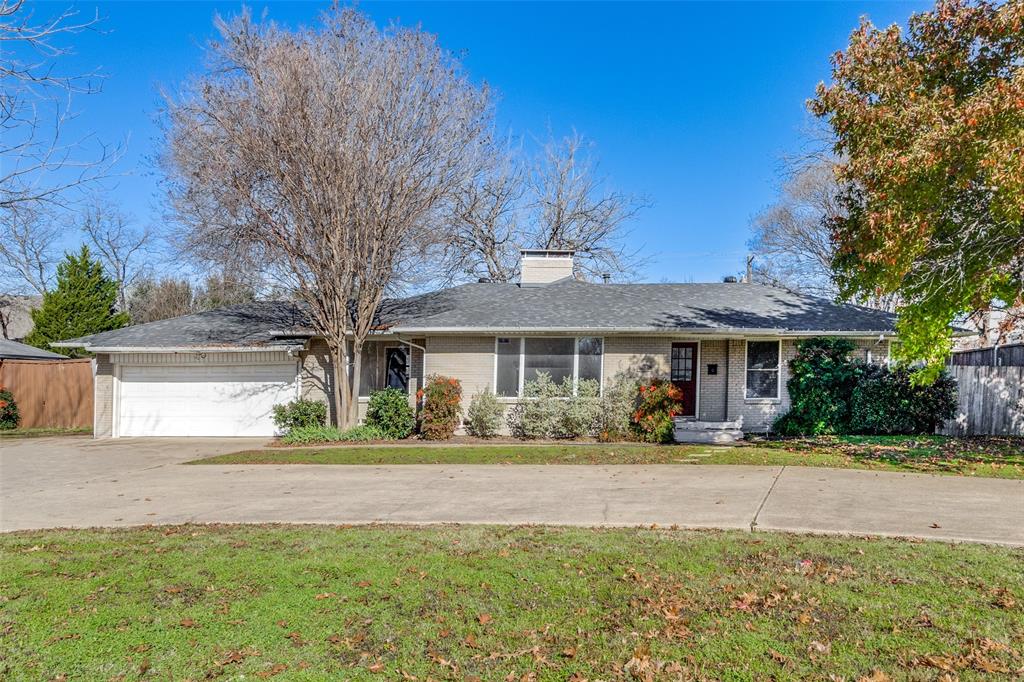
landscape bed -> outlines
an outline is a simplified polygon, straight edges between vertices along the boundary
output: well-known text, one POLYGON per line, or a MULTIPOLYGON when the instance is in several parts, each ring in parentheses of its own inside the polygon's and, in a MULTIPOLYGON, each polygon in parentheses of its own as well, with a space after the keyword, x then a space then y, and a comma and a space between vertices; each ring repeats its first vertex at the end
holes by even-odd
POLYGON ((536 444, 523 443, 428 445, 415 441, 404 444, 380 445, 343 445, 312 448, 272 448, 244 451, 193 461, 192 464, 504 464, 735 464, 781 466, 811 466, 1024 479, 1024 439, 1011 437, 962 439, 938 436, 848 436, 828 438, 747 441, 732 447, 696 445, 659 446, 638 444, 536 444))
POLYGON ((730 679, 799 678, 936 679, 945 672, 967 680, 990 673, 1006 677, 1024 671, 1024 550, 943 543, 651 529, 613 530, 469 527, 381 527, 179 526, 141 529, 27 532, 0 536, 3 650, 0 674, 5 679, 171 679, 254 678, 321 679, 330 674, 369 679, 647 679, 718 678, 728 671, 730 679))

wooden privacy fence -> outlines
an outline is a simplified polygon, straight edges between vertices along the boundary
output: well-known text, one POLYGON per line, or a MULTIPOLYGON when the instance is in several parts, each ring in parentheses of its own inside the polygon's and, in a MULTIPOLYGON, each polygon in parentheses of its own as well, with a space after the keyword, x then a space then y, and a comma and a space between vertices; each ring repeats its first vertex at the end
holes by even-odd
POLYGON ((12 392, 21 417, 19 426, 23 428, 49 427, 54 428, 76 428, 91 427, 93 423, 93 380, 92 359, 74 359, 50 361, 39 361, 0 359, 0 384, 12 392))
POLYGON ((1024 366, 948 366, 948 371, 957 380, 959 399, 956 417, 945 424, 939 433, 959 436, 982 435, 1024 435, 1024 366))

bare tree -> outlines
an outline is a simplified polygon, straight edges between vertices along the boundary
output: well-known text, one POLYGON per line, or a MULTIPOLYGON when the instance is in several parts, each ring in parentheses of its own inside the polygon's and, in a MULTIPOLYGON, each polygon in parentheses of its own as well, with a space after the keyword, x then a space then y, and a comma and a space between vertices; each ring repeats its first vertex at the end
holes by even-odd
POLYGON ((139 277, 145 274, 145 265, 138 262, 145 256, 152 245, 153 235, 149 229, 139 230, 132 225, 131 219, 115 207, 96 199, 86 207, 81 218, 81 230, 94 248, 109 276, 118 282, 118 310, 128 311, 128 291, 139 277))
POLYGON ((22 206, 19 210, 0 211, 0 276, 7 286, 14 291, 32 291, 40 295, 44 294, 52 283, 56 264, 60 257, 57 245, 62 230, 54 214, 47 206, 22 206))
POLYGON ((142 277, 137 280, 129 290, 128 311, 133 324, 141 324, 185 315, 196 311, 195 298, 192 286, 186 279, 166 278, 158 280, 148 277, 142 277))
POLYGON ((36 18, 33 6, 21 0, 0 0, 0 76, 5 84, 0 94, 0 202, 0 211, 5 213, 42 204, 64 205, 69 192, 108 176, 112 164, 120 156, 120 149, 103 145, 89 137, 68 140, 64 134, 65 125, 74 115, 70 106, 72 95, 93 93, 98 90, 98 73, 64 75, 56 71, 55 62, 72 51, 61 44, 62 39, 96 28, 99 16, 79 20, 77 10, 69 9, 48 18, 36 18), (95 148, 86 150, 91 142, 95 148))
POLYGON ((525 194, 524 173, 516 158, 510 150, 495 149, 489 157, 493 160, 483 168, 478 178, 467 185, 464 191, 457 199, 452 220, 454 231, 451 243, 452 273, 478 277, 482 277, 497 282, 515 281, 519 271, 517 247, 523 243, 522 225, 523 211, 522 200, 525 194))
POLYGON ((842 214, 838 186, 833 173, 833 164, 826 160, 815 159, 805 163, 790 163, 776 202, 759 213, 753 220, 749 246, 755 257, 753 264, 753 278, 757 281, 823 296, 835 297, 837 290, 832 280, 831 263, 834 251, 828 222, 842 214))
POLYGON ((207 310, 250 302, 256 299, 256 292, 253 286, 244 278, 226 271, 219 274, 210 274, 206 278, 203 286, 196 291, 194 304, 195 310, 207 310))
POLYGON ((475 174, 492 125, 488 93, 470 83, 456 60, 438 47, 432 35, 395 26, 382 31, 356 10, 335 8, 323 14, 321 27, 291 32, 271 23, 255 24, 247 11, 233 21, 215 20, 222 38, 209 45, 210 68, 179 97, 168 101, 167 155, 173 204, 192 233, 192 244, 242 244, 286 272, 299 298, 307 304, 315 331, 325 339, 334 360, 333 397, 340 427, 355 424, 361 352, 385 293, 397 286, 396 275, 409 270, 411 261, 430 244, 448 238, 440 217, 450 214, 452 200, 475 174))
POLYGON ((644 199, 605 189, 605 180, 597 174, 597 165, 588 152, 589 143, 576 133, 559 141, 548 139, 536 157, 527 163, 512 149, 495 149, 488 155, 492 159, 475 183, 469 186, 457 205, 453 221, 455 232, 451 245, 450 272, 456 276, 485 277, 496 282, 512 282, 519 276, 519 248, 570 249, 577 251, 578 277, 612 274, 625 278, 633 276, 645 261, 638 256, 639 250, 629 247, 627 224, 646 204, 644 199))
POLYGON ((528 243, 523 246, 551 249, 572 249, 576 251, 579 276, 610 274, 628 277, 642 265, 638 249, 631 249, 626 242, 629 235, 626 226, 646 204, 644 199, 605 189, 605 179, 598 174, 596 162, 592 160, 587 151, 589 143, 575 132, 559 141, 552 139, 547 142, 528 176, 528 185, 532 201, 533 217, 528 228, 528 243))
MULTIPOLYGON (((843 215, 839 185, 834 174, 835 162, 830 155, 814 152, 801 157, 787 160, 778 199, 755 217, 752 222, 752 235, 748 245, 752 252, 748 260, 748 274, 753 281, 829 298, 837 298, 838 290, 833 280, 832 262, 835 252, 830 226, 835 219, 843 215)), ((855 302, 878 309, 894 311, 899 301, 894 294, 855 302)))

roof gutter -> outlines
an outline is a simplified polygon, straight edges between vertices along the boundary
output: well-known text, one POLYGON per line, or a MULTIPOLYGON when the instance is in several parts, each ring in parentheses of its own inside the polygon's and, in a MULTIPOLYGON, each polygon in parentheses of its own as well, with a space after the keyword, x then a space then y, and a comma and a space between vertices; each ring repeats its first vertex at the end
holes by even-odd
POLYGON ((811 335, 858 337, 877 336, 887 338, 896 338, 896 332, 892 330, 787 330, 775 328, 736 328, 710 329, 705 327, 693 328, 611 327, 587 328, 565 327, 530 327, 516 328, 500 327, 486 328, 444 327, 432 328, 396 327, 391 330, 400 335, 445 334, 501 335, 512 335, 528 333, 549 334, 603 335, 614 334, 638 334, 666 336, 692 335, 724 337, 768 336, 791 337, 805 337, 811 335))
POLYGON ((163 347, 123 346, 92 346, 87 344, 67 342, 57 342, 49 344, 54 347, 71 348, 81 348, 90 352, 113 353, 125 352, 152 353, 177 353, 214 352, 227 353, 280 351, 285 352, 301 351, 305 348, 305 344, 296 344, 273 346, 170 346, 163 347))

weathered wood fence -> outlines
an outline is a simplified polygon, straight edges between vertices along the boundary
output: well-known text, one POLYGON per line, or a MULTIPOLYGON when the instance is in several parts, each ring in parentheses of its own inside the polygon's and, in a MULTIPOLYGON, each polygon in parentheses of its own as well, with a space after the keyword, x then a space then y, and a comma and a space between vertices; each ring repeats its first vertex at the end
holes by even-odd
POLYGON ((78 428, 91 427, 93 423, 93 380, 92 359, 74 359, 50 361, 37 361, 2 359, 0 363, 0 384, 11 391, 17 404, 21 418, 19 426, 23 428, 78 428))
POLYGON ((956 417, 945 425, 939 432, 948 435, 964 436, 977 435, 1024 435, 1024 366, 972 366, 960 365, 946 368, 958 383, 959 403, 956 417))

